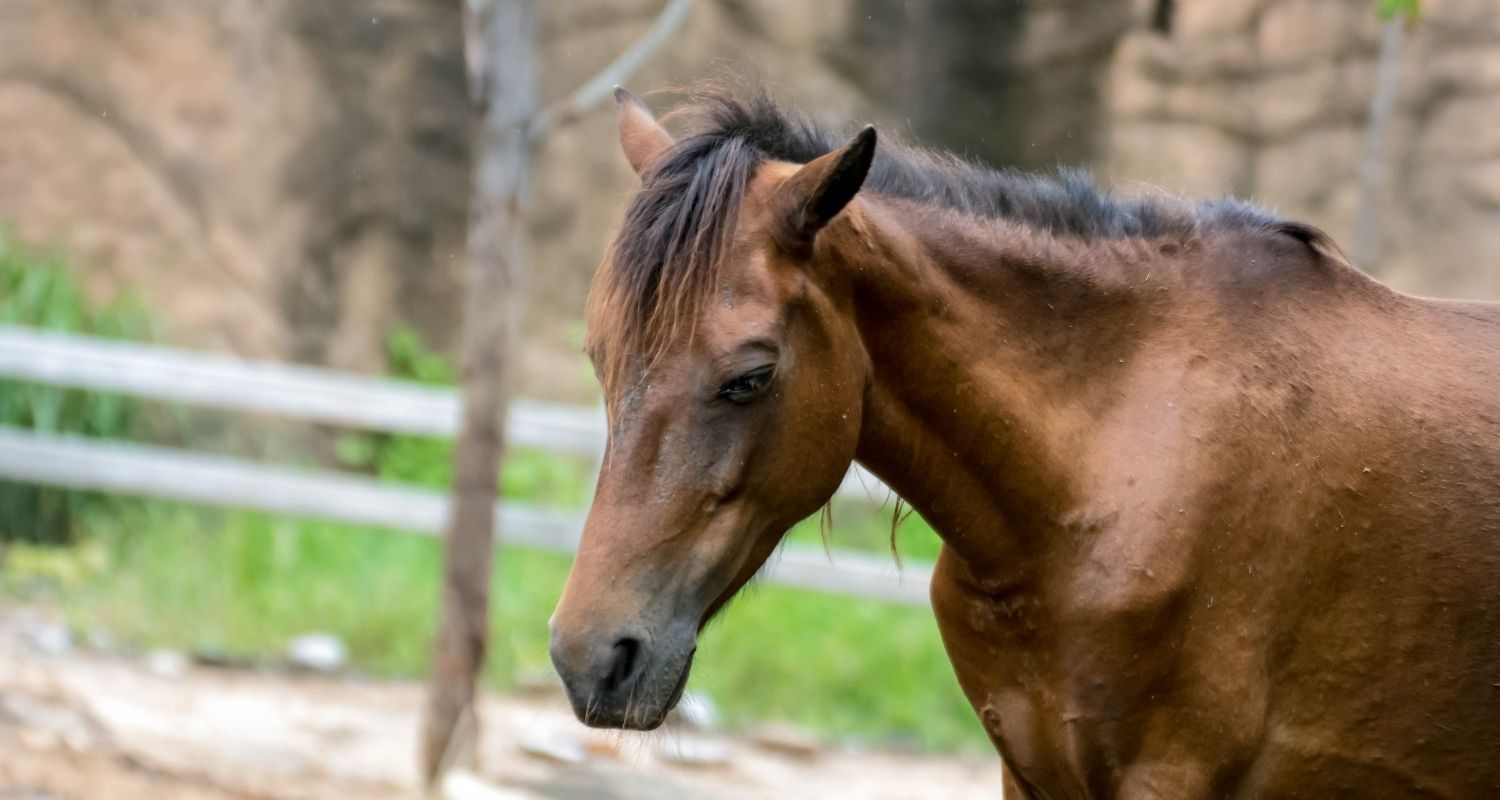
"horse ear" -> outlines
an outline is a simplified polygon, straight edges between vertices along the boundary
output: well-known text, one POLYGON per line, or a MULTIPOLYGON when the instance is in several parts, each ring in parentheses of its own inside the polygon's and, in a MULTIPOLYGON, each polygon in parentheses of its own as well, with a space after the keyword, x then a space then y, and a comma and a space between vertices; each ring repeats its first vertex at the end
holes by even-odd
POLYGON ((638 175, 643 175, 652 162, 674 144, 672 137, 655 119, 644 105, 623 87, 615 86, 614 95, 617 105, 617 125, 621 147, 632 167, 638 175))
POLYGON ((862 186, 874 158, 877 135, 874 126, 866 126, 849 144, 806 164, 790 177, 778 192, 785 198, 785 223, 787 233, 796 240, 808 242, 850 202, 862 186))

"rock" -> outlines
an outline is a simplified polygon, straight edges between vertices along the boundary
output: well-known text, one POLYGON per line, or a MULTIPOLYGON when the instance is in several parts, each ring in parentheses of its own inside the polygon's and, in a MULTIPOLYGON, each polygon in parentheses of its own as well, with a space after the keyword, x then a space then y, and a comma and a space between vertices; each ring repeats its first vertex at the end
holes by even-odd
MULTIPOLYGON (((1338 126, 1312 128, 1296 138, 1277 145, 1264 147, 1258 152, 1258 179, 1278 186, 1277 200, 1304 209, 1325 209, 1342 186, 1357 186, 1360 157, 1364 146, 1363 132, 1354 128, 1338 126)), ((1341 227, 1332 232, 1341 232, 1341 227)))
POLYGON ((1461 184, 1466 193, 1478 203, 1492 209, 1500 208, 1500 158, 1487 163, 1475 164, 1464 170, 1461 184))
POLYGON ((1447 87, 1447 92, 1471 94, 1500 90, 1500 48, 1492 47, 1433 47, 1422 55, 1426 72, 1423 82, 1430 87, 1447 87))
POLYGON ((25 631, 25 640, 32 649, 41 654, 52 656, 61 656, 70 653, 73 648, 73 641, 71 633, 65 625, 47 622, 37 622, 28 626, 25 631))
POLYGON ((786 756, 802 759, 809 759, 818 755, 822 749, 822 741, 810 732, 785 723, 770 723, 755 727, 748 736, 756 746, 764 750, 786 756))
POLYGON ((1176 121, 1135 121, 1120 123, 1113 132, 1107 157, 1108 172, 1117 182, 1144 181, 1190 195, 1218 196, 1231 192, 1249 157, 1249 148, 1242 139, 1206 124, 1176 121), (1163 152, 1174 152, 1175 156, 1170 162, 1160 157, 1163 152))
POLYGON ((459 3, 381 3, 376 25, 366 0, 326 0, 272 7, 255 2, 199 4, 160 0, 0 2, 0 58, 6 71, 46 73, 45 81, 0 81, 0 218, 40 243, 65 226, 93 280, 129 287, 184 340, 243 355, 306 359, 369 371, 384 364, 384 332, 394 320, 410 321, 436 346, 452 338, 462 275, 433 257, 463 247, 466 193, 451 191, 467 179, 469 141, 459 3), (67 31, 67 47, 48 44, 53 31, 67 31), (393 69, 399 80, 370 80, 381 68, 393 69), (234 281, 238 297, 225 297, 223 280, 234 281), (192 81, 161 80, 172 74, 192 74, 192 81), (260 97, 248 105, 233 98, 260 97))
POLYGON ((617 736, 594 736, 585 740, 584 745, 590 754, 594 756, 617 760, 621 759, 621 738, 617 736))
POLYGON ((881 749, 891 752, 905 754, 916 754, 922 752, 922 743, 915 735, 904 733, 895 733, 880 739, 880 745, 881 749))
POLYGON ((87 632, 86 639, 89 648, 101 652, 112 652, 116 647, 116 642, 110 631, 102 627, 96 625, 90 627, 87 632))
POLYGON ((1281 0, 1268 6, 1255 24, 1254 33, 1258 51, 1267 66, 1312 65, 1322 68, 1334 63, 1337 56, 1372 47, 1380 40, 1380 20, 1378 14, 1371 13, 1367 3, 1343 3, 1324 0, 1281 0))
POLYGON ((731 748, 728 742, 721 738, 688 734, 665 737, 657 746, 657 756, 666 761, 690 767, 705 768, 722 766, 730 762, 731 748))
POLYGON ((1375 81, 1375 63, 1371 60, 1350 59, 1332 67, 1302 72, 1276 73, 1256 82, 1253 94, 1244 98, 1244 102, 1255 107, 1254 124, 1246 132, 1262 144, 1279 144, 1312 131, 1342 126, 1360 129, 1363 144, 1363 126, 1368 115, 1368 91, 1375 81))
POLYGON ((532 732, 527 733, 518 744, 519 748, 529 755, 548 760, 569 764, 580 764, 587 760, 589 751, 583 742, 575 736, 562 732, 552 731, 532 732))
POLYGON ((1248 26, 1263 9, 1265 0, 1222 0, 1214 3, 1192 2, 1177 4, 1172 29, 1172 36, 1183 39, 1212 38, 1234 33, 1248 26))
POLYGON ((855 736, 851 736, 840 740, 838 747, 840 753, 856 755, 866 755, 872 752, 874 748, 871 742, 867 737, 855 736))
POLYGON ((442 783, 442 797, 446 800, 525 800, 529 795, 491 784, 470 772, 456 769, 445 776, 442 783))
POLYGON ((237 654, 215 648, 196 648, 190 652, 190 657, 193 663, 199 666, 223 669, 253 670, 258 666, 255 657, 237 654))
POLYGON ((1145 118, 1160 116, 1165 99, 1166 87, 1159 78, 1160 69, 1150 69, 1148 65, 1160 57, 1157 52, 1163 48, 1162 38, 1145 32, 1123 37, 1117 50, 1116 61, 1120 65, 1107 76, 1110 113, 1123 118, 1145 118))
POLYGON ((32 746, 49 749, 63 747, 79 752, 89 749, 96 744, 93 720, 72 699, 63 697, 41 698, 18 694, 0 699, 0 722, 17 732, 32 746))
POLYGON ((289 645, 287 651, 287 659, 290 666, 296 669, 328 674, 341 671, 347 663, 347 649, 342 640, 332 634, 322 633, 310 633, 295 638, 289 645))
POLYGON ((1458 95, 1436 103, 1426 124, 1421 130, 1421 150, 1431 153, 1442 153, 1445 161, 1480 161, 1500 156, 1500 126, 1493 121, 1497 103, 1494 95, 1481 94, 1473 96, 1458 95))
POLYGON ((669 722, 703 730, 717 729, 719 716, 715 705, 707 696, 701 693, 689 691, 684 693, 680 701, 669 717, 669 722))
POLYGON ((188 674, 190 661, 186 655, 178 651, 168 650, 153 650, 147 655, 146 662, 147 670, 154 676, 169 680, 180 680, 188 674))

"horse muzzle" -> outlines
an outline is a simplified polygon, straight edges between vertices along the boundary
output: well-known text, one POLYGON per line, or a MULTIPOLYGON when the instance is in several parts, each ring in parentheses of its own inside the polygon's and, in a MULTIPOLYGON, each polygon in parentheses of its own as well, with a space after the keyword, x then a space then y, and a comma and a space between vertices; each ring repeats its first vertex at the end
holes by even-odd
POLYGON ((652 637, 642 631, 626 629, 607 636, 587 634, 576 639, 554 626, 551 638, 550 655, 555 668, 562 681, 576 717, 590 727, 650 731, 660 726, 681 697, 687 681, 696 647, 696 626, 676 626, 668 634, 652 637))

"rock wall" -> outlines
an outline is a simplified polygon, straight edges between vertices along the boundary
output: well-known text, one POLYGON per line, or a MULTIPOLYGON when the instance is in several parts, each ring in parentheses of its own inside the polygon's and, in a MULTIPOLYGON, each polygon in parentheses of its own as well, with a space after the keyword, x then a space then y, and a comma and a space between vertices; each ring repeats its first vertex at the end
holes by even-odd
MULTIPOLYGON (((414 323, 438 347, 452 347, 456 329, 469 154, 458 3, 445 0, 0 0, 0 218, 31 240, 58 240, 80 252, 92 288, 103 295, 130 284, 169 320, 171 336, 184 344, 368 370, 380 369, 382 337, 398 322, 414 323)), ((1086 164, 1120 185, 1144 183, 1191 195, 1239 194, 1325 227, 1347 246, 1351 241, 1360 162, 1380 36, 1373 0, 863 0, 699 0, 679 34, 627 83, 640 91, 687 83, 717 71, 756 72, 789 102, 1000 164, 1042 169, 1057 163, 1086 164)), ((1366 266, 1406 290, 1471 297, 1500 297, 1500 108, 1500 19, 1491 0, 1432 0, 1406 40, 1377 259, 1366 266)), ((611 115, 603 105, 542 143, 534 164, 533 269, 522 385, 528 394, 581 400, 592 395, 592 379, 578 356, 583 292, 635 179, 616 152, 611 115)), ((550 0, 542 4, 543 98, 562 96, 641 35, 661 8, 661 0, 550 0)), ((660 109, 672 103, 671 91, 647 100, 660 109)))
POLYGON ((78 252, 94 291, 105 295, 129 284, 168 321, 170 336, 189 345, 353 367, 379 366, 383 331, 396 318, 413 320, 442 343, 451 338, 466 201, 468 150, 458 5, 394 0, 214 0, 0 0, 0 218, 29 241, 56 241, 78 252))
MULTIPOLYGON (((1289 215, 1319 224, 1347 246, 1352 244, 1361 166, 1382 27, 1367 0, 1181 0, 1167 30, 1154 30, 1140 18, 1116 49, 1105 97, 1109 133, 1099 167, 1116 180, 1145 182, 1192 194, 1232 193, 1256 199, 1289 215)), ((1374 260, 1360 266, 1409 291, 1474 298, 1500 298, 1500 164, 1500 14, 1493 0, 1434 0, 1406 36, 1399 66, 1399 91, 1388 134, 1385 190, 1378 198, 1378 246, 1374 260)))

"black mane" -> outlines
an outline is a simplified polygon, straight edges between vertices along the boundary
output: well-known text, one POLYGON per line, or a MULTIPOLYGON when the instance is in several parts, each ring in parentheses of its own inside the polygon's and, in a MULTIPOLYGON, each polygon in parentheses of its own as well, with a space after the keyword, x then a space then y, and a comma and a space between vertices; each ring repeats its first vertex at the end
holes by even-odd
MULTIPOLYGON (((1117 198, 1099 187, 1087 172, 1061 167, 1052 175, 991 168, 944 152, 904 146, 883 137, 865 185, 865 190, 978 216, 1014 221, 1055 235, 1089 239, 1188 235, 1205 227, 1213 229, 1236 226, 1275 228, 1283 221, 1249 204, 1229 198, 1190 204, 1168 197, 1117 198)), ((722 90, 702 92, 671 115, 688 120, 691 136, 743 143, 763 158, 803 164, 846 144, 849 137, 776 105, 763 90, 722 90)))
MULTIPOLYGON (((633 197, 612 252, 597 277, 590 299, 590 347, 598 361, 606 350, 619 357, 655 357, 680 328, 691 327, 698 301, 713 290, 719 265, 732 242, 738 209, 754 169, 766 160, 806 163, 846 144, 847 138, 777 106, 762 90, 703 89, 668 118, 680 121, 685 133, 643 176, 641 188, 633 197)), ((1336 247, 1316 228, 1283 220, 1235 199, 1190 203, 1163 195, 1116 199, 1084 173, 1062 168, 1054 177, 993 169, 941 152, 904 146, 882 139, 862 190, 973 215, 1016 222, 1050 235, 1090 240, 1197 236, 1214 230, 1243 229, 1289 236, 1316 250, 1336 252, 1336 247)), ((619 368, 620 358, 606 358, 619 368)))

